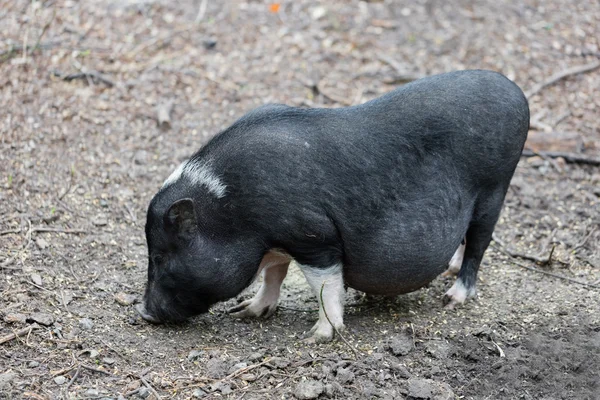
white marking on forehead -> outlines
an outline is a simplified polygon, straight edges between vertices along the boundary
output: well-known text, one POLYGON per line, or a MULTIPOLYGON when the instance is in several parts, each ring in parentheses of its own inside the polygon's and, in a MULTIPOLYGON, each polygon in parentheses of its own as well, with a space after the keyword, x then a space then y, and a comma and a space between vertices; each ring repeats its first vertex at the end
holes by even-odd
POLYGON ((163 186, 164 187, 168 186, 180 179, 181 176, 183 172, 185 165, 187 161, 179 165, 169 177, 164 181, 163 186))
POLYGON ((184 176, 191 181, 192 184, 205 186, 208 190, 219 198, 225 197, 226 191, 226 185, 222 183, 219 177, 215 174, 207 163, 187 160, 180 165, 163 184, 163 187, 173 184, 184 176))

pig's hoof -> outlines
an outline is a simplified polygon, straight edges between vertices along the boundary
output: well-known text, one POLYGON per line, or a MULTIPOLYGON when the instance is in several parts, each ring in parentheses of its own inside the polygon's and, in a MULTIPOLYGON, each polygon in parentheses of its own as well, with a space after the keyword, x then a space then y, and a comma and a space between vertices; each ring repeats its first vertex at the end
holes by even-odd
POLYGON ((267 318, 273 315, 277 307, 277 303, 271 304, 261 304, 261 302, 256 301, 253 299, 247 300, 227 310, 227 312, 236 318, 248 318, 250 317, 267 318))
MULTIPOLYGON (((308 344, 323 343, 330 342, 333 338, 335 334, 335 330, 328 321, 322 322, 318 321, 309 332, 311 336, 303 341, 308 344)), ((345 328, 344 324, 339 324, 335 327, 339 333, 343 332, 345 328)))
POLYGON ((453 285, 446 293, 444 297, 445 307, 447 309, 454 309, 457 305, 461 305, 468 299, 476 296, 476 287, 467 288, 463 283, 461 279, 457 279, 453 285))

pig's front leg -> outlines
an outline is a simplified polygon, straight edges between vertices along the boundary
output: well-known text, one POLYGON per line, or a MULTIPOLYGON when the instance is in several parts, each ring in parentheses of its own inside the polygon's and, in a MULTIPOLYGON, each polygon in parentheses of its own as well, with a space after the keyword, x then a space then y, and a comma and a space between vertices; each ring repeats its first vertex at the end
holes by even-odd
POLYGON ((306 340, 309 342, 326 342, 332 340, 335 332, 334 327, 340 332, 344 329, 343 318, 343 306, 344 288, 342 266, 338 265, 326 268, 317 268, 309 266, 300 265, 300 268, 304 274, 308 283, 317 297, 319 306, 319 319, 310 332, 312 336, 306 340))
POLYGON ((282 283, 287 273, 290 260, 289 256, 278 253, 271 253, 264 257, 258 270, 262 272, 263 280, 262 284, 255 296, 251 299, 243 302, 238 305, 227 310, 231 315, 238 318, 255 317, 269 318, 276 310, 282 283))

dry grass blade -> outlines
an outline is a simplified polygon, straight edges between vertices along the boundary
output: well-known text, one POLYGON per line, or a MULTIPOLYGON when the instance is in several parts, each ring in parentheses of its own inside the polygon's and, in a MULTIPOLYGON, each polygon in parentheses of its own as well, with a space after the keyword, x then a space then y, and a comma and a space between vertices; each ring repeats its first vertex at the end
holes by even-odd
POLYGON ((320 303, 323 310, 325 316, 327 320, 332 327, 335 332, 350 349, 353 353, 355 357, 358 357, 358 353, 356 349, 354 348, 334 325, 330 319, 327 313, 324 301, 323 300, 323 294, 325 283, 324 281, 320 290, 320 303))
POLYGON ((596 69, 600 68, 600 61, 596 61, 591 63, 580 66, 569 68, 565 70, 555 74, 546 80, 536 85, 528 91, 525 94, 528 99, 540 92, 541 90, 558 82, 561 80, 571 76, 579 74, 593 71, 596 69))

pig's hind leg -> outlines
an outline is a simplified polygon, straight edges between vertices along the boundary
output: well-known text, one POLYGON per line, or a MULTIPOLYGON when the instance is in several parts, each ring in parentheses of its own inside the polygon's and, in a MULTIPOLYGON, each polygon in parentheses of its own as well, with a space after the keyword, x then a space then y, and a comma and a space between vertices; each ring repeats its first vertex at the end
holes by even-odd
POLYGON ((289 264, 291 260, 288 255, 276 252, 269 252, 263 259, 259 268, 260 273, 262 273, 263 279, 261 286, 255 296, 251 299, 243 302, 227 310, 232 316, 237 318, 256 317, 269 318, 276 310, 282 283, 287 273, 289 264))
POLYGON ((476 296, 476 283, 478 270, 482 260, 485 251, 489 245, 497 221, 501 210, 506 190, 503 188, 499 188, 487 197, 478 203, 476 207, 466 235, 466 244, 464 248, 464 253, 461 266, 456 280, 452 287, 445 293, 446 308, 452 309, 457 305, 464 303, 466 299, 471 298, 476 296))
POLYGON ((465 250, 466 244, 465 238, 463 240, 453 256, 446 271, 441 276, 445 277, 457 276, 461 268, 465 250))

